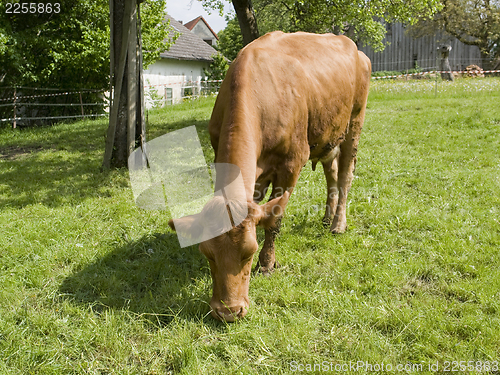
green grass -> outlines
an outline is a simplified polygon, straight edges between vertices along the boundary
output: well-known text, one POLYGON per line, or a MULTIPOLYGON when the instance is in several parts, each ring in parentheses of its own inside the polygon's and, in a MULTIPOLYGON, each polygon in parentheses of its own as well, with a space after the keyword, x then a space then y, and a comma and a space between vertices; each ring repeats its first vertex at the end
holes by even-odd
MULTIPOLYGON (((283 266, 270 277, 253 276, 250 287, 251 308, 246 318, 232 325, 215 321, 208 315, 211 281, 208 263, 195 247, 181 249, 168 225, 169 211, 144 211, 134 206, 126 169, 100 173, 106 128, 105 119, 33 129, 0 129, 0 374, 295 374, 293 364, 347 364, 360 361, 376 364, 422 364, 424 373, 438 361, 442 372, 446 361, 500 361, 500 106, 500 79, 439 82, 437 98, 430 82, 373 82, 358 158, 356 177, 349 199, 348 232, 334 237, 320 224, 326 192, 323 174, 307 165, 291 198, 277 245, 277 257, 283 266)), ((206 99, 163 109, 149 115, 149 139, 185 126, 196 125, 208 160, 213 158, 206 128, 214 100, 206 99)), ((306 373, 326 373, 317 369, 306 373)))

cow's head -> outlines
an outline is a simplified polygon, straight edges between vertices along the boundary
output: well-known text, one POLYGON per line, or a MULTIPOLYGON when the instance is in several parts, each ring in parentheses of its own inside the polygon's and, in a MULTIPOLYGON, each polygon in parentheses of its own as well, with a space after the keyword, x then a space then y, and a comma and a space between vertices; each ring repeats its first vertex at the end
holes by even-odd
POLYGON ((233 206, 240 203, 229 201, 225 201, 223 197, 216 197, 206 205, 200 214, 188 216, 180 219, 169 221, 169 226, 178 232, 199 234, 217 227, 214 218, 224 214, 229 214, 232 223, 242 221, 228 231, 203 242, 199 246, 200 250, 208 259, 210 266, 213 283, 213 293, 210 303, 212 316, 217 319, 231 322, 246 315, 249 304, 248 290, 253 257, 258 249, 256 230, 257 225, 266 228, 274 227, 283 214, 289 195, 286 191, 285 194, 262 205, 251 202, 245 202, 247 215, 243 220, 234 221, 234 212, 238 212, 238 208, 233 206))

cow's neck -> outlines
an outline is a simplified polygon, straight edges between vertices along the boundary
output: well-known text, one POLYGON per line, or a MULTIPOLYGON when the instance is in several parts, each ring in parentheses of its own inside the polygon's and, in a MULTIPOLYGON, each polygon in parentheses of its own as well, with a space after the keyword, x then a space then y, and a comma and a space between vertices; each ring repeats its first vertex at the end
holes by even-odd
MULTIPOLYGON (((241 125, 229 125, 221 133, 217 156, 217 163, 229 163, 235 165, 239 168, 243 178, 246 200, 252 202, 254 192, 256 177, 257 160, 260 149, 257 143, 260 138, 254 129, 246 122, 241 125)), ((233 173, 227 173, 222 176, 218 174, 216 184, 216 191, 226 187, 226 186, 235 179, 233 173)))

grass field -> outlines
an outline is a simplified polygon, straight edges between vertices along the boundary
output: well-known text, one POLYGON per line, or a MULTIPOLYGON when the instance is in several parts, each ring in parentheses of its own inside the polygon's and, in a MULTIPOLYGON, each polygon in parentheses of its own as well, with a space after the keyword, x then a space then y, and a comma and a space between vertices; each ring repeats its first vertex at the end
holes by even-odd
MULTIPOLYGON (((334 237, 321 225, 322 209, 326 195, 323 173, 306 166, 289 204, 277 245, 277 257, 283 266, 270 277, 254 276, 250 285, 251 308, 246 318, 232 325, 215 321, 208 315, 211 283, 208 263, 195 247, 181 249, 173 232, 168 227, 169 211, 145 211, 135 207, 126 169, 100 173, 106 127, 105 119, 33 129, 0 129, 0 374, 277 374, 304 373, 367 372, 384 369, 394 373, 432 373, 459 370, 499 373, 500 361, 500 79, 478 79, 439 84, 436 97, 434 82, 373 82, 348 211, 348 232, 334 237)), ((149 113, 149 139, 185 126, 196 125, 208 160, 213 160, 206 129, 214 99, 204 99, 149 113)))

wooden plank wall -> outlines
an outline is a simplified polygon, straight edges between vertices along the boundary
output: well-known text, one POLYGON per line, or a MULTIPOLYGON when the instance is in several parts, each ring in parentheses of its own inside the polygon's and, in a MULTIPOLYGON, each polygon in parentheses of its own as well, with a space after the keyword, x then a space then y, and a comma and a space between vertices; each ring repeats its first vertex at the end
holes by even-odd
POLYGON ((466 45, 462 43, 455 38, 443 33, 439 33, 432 37, 428 36, 414 39, 406 35, 404 27, 400 22, 389 26, 385 41, 389 43, 383 52, 374 52, 372 48, 368 46, 360 46, 360 49, 372 60, 372 71, 402 71, 415 68, 416 64, 421 68, 425 70, 434 70, 438 63, 437 59, 438 57, 437 48, 443 44, 450 44, 452 47, 449 58, 452 70, 462 70, 471 64, 476 64, 482 67, 479 48, 475 46, 466 45))

